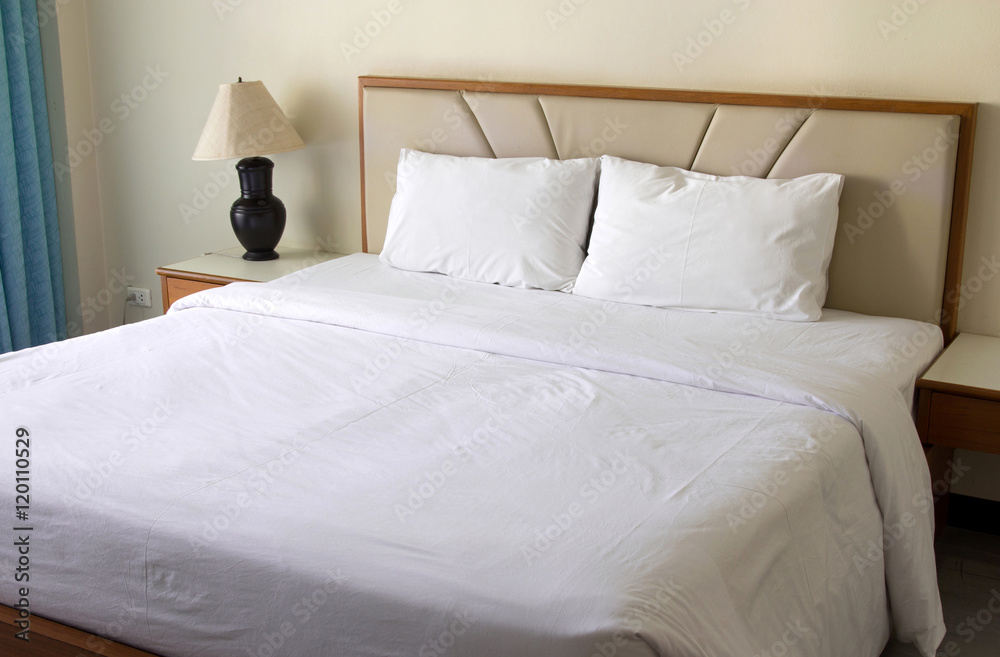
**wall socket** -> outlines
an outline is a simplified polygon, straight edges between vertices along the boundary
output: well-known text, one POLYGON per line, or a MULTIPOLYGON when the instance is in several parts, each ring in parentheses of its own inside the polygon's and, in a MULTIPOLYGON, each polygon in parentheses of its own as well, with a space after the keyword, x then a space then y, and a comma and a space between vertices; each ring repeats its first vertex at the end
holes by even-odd
POLYGON ((148 308, 151 307, 150 289, 128 286, 126 300, 129 305, 139 306, 148 308))

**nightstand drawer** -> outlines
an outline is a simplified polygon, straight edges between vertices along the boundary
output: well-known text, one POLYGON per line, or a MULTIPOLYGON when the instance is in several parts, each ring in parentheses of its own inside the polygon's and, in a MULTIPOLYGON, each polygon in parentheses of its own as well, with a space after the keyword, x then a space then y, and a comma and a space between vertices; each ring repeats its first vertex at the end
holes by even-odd
POLYGON ((931 399, 931 407, 928 425, 928 441, 933 444, 1000 454, 1000 402, 948 394, 933 391, 931 399))
POLYGON ((221 285, 217 284, 173 278, 166 278, 165 283, 167 299, 166 306, 168 307, 181 298, 197 292, 212 288, 221 287, 221 285))

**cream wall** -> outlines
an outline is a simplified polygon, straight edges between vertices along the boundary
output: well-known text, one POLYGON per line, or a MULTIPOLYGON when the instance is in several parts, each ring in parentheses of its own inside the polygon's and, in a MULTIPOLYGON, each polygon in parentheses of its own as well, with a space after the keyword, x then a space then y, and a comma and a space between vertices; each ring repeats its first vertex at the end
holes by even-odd
POLYGON ((95 126, 92 97, 93 84, 90 66, 86 8, 82 2, 38 0, 38 10, 51 138, 56 164, 56 182, 62 258, 64 272, 67 330, 70 337, 110 328, 112 308, 121 306, 108 287, 97 158, 93 156, 71 161, 69 157, 69 138, 77 151, 77 142, 95 126))
MULTIPOLYGON (((289 208, 284 243, 352 252, 360 247, 356 76, 372 74, 668 87, 737 91, 804 93, 973 101, 980 102, 965 276, 973 291, 960 313, 961 330, 1000 335, 1000 278, 980 277, 980 262, 1000 258, 1000 49, 1000 4, 992 0, 937 1, 933 0, 712 0, 708 1, 512 0, 485 2, 465 0, 39 0, 59 8, 69 146, 101 139, 73 176, 78 271, 67 271, 68 284, 82 289, 83 299, 116 271, 153 290, 153 310, 129 309, 128 322, 159 314, 159 286, 154 267, 237 244, 228 223, 228 207, 239 193, 232 162, 194 162, 190 158, 219 84, 242 78, 263 80, 308 143, 307 149, 275 156, 275 192, 289 208), (367 26, 376 36, 354 41, 367 26)), ((1000 499, 1000 464, 969 454, 962 458, 974 471, 957 485, 959 491, 1000 499)), ((118 322, 124 298, 119 293, 107 313, 118 322)))

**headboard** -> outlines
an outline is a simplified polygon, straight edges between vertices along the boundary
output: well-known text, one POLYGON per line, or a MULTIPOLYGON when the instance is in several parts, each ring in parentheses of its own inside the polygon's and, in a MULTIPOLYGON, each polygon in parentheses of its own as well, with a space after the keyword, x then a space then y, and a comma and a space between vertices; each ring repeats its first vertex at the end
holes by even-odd
POLYGON ((363 251, 380 252, 384 240, 399 151, 403 147, 460 156, 573 158, 606 155, 720 175, 745 175, 768 178, 791 178, 815 172, 832 172, 846 175, 826 307, 940 323, 947 344, 956 332, 977 104, 963 103, 686 91, 678 90, 374 77, 359 77, 363 251))

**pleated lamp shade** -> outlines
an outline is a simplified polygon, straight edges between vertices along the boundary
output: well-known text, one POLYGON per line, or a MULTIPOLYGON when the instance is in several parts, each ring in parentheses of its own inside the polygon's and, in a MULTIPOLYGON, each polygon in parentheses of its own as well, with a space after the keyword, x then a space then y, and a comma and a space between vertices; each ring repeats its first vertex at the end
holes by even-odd
POLYGON ((240 82, 220 85, 217 96, 192 158, 196 160, 210 160, 252 157, 297 150, 305 146, 303 141, 261 81, 240 82))

